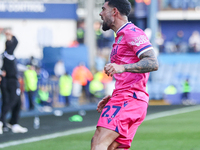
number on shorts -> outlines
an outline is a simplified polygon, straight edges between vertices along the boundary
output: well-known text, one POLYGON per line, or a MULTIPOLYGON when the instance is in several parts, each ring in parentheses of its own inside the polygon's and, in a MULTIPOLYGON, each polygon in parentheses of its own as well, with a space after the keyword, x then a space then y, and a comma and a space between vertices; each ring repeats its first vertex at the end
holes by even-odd
MULTIPOLYGON (((116 109, 115 111, 111 116, 113 119, 115 117, 121 108, 122 107, 113 105, 112 108, 116 109)), ((110 107, 111 109, 110 105, 108 105, 103 108, 106 108, 105 112, 102 114, 102 117, 109 117, 109 114, 106 113, 110 110, 110 107)))
POLYGON ((102 115, 102 117, 109 117, 108 113, 107 115, 106 113, 110 110, 110 106, 108 105, 103 108, 106 108, 106 110, 102 115))

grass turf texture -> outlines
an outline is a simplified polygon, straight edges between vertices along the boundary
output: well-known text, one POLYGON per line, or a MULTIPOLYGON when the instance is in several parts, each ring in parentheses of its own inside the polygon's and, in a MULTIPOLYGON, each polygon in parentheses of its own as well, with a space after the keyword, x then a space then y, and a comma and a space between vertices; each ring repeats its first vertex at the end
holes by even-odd
MULTIPOLYGON (((142 124, 139 128, 132 143, 130 150, 200 150, 200 111, 195 111, 193 112, 176 115, 145 121, 142 124)), ((30 143, 4 148, 4 150, 57 150, 55 149, 64 150, 90 150, 90 142, 93 135, 94 131, 84 133, 61 137, 53 139, 36 142, 30 143)))

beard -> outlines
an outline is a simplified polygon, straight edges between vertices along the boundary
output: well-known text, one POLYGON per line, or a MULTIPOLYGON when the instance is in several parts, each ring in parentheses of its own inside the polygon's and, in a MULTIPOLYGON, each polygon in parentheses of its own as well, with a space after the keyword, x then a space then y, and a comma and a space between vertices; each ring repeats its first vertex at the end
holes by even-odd
POLYGON ((103 21, 102 30, 105 31, 106 31, 110 29, 110 25, 108 23, 104 22, 103 21))

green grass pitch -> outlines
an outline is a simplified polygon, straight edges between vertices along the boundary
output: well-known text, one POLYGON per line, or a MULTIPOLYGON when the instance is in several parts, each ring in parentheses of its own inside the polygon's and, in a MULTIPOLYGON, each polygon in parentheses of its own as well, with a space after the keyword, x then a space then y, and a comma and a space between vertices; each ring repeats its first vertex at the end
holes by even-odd
MULTIPOLYGON (((142 122, 142 124, 139 128, 132 143, 130 150, 200 150, 200 111, 196 111, 187 113, 160 118, 142 122)), ((90 142, 93 135, 94 131, 88 132, 61 137, 53 139, 30 143, 4 148, 4 150, 90 150, 90 142)))

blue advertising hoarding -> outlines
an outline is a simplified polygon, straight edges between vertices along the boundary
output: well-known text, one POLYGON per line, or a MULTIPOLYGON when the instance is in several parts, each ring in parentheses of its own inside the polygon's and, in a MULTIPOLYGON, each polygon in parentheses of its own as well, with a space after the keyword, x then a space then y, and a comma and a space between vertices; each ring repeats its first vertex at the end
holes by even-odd
POLYGON ((78 17, 76 13, 77 8, 77 4, 75 3, 50 3, 36 2, 32 1, 34 2, 0 2, 0 18, 7 19, 72 19, 77 20, 78 17))

